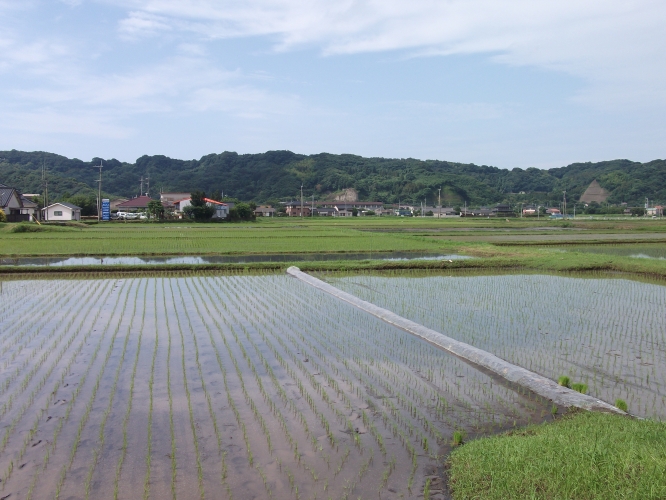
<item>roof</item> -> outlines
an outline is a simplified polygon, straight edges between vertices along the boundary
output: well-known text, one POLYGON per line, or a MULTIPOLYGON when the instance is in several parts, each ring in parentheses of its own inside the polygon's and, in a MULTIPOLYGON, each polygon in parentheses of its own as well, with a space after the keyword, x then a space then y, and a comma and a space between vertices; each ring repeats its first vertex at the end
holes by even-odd
POLYGON ((118 204, 117 207, 118 209, 127 208, 146 208, 149 202, 154 201, 151 197, 143 195, 118 204))
POLYGON ((70 203, 64 202, 58 202, 51 204, 43 209, 41 210, 45 210, 51 207, 58 205, 66 207, 73 210, 81 210, 81 208, 77 206, 70 203))
POLYGON ((18 196, 18 193, 15 188, 5 187, 7 186, 0 186, 0 208, 8 205, 10 199, 14 196, 18 196))

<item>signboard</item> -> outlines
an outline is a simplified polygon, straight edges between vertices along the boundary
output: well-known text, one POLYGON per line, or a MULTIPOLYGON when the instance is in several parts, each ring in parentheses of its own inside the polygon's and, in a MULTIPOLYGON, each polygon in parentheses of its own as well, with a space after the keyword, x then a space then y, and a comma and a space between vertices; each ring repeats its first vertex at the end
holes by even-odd
POLYGON ((110 219, 110 200, 108 199, 102 199, 102 208, 101 213, 103 222, 104 221, 109 221, 110 219))

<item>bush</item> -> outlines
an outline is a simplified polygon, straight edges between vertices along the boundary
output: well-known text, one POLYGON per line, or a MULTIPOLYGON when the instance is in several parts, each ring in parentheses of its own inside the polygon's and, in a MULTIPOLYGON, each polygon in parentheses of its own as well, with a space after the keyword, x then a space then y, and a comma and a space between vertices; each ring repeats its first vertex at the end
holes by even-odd
POLYGON ((0 223, 2 223, 6 222, 7 219, 4 210, 0 209, 0 223))

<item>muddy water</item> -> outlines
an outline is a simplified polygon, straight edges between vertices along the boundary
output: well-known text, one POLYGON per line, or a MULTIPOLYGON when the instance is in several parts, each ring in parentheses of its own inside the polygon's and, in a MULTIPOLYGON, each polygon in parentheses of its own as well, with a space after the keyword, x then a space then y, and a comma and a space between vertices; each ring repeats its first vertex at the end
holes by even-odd
POLYGON ((285 276, 230 277, 152 278, 90 281, 17 281, 3 283, 0 295, 0 344, 2 367, 0 405, 12 400, 2 419, 4 443, 0 452, 1 495, 13 498, 169 498, 369 498, 419 498, 428 479, 432 498, 444 498, 442 463, 456 429, 472 437, 550 418, 550 405, 531 394, 512 387, 383 322, 285 276), (22 296, 20 306, 8 309, 6 297, 22 296), (61 289, 69 300, 52 298, 61 289))

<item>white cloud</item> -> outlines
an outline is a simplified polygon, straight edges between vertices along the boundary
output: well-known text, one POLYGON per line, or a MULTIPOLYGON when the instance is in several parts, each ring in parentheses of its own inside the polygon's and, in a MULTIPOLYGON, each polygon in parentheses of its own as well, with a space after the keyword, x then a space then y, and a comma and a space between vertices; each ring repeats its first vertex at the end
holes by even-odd
POLYGON ((497 62, 513 65, 528 65, 560 71, 584 78, 592 87, 578 96, 579 100, 605 105, 654 103, 654 98, 666 105, 666 39, 663 28, 666 17, 666 4, 661 0, 562 0, 555 2, 548 0, 371 0, 312 0, 308 2, 287 0, 107 0, 130 11, 120 26, 122 32, 134 36, 153 35, 160 31, 193 32, 200 36, 215 38, 270 35, 276 38, 275 50, 288 50, 301 46, 319 46, 323 54, 338 54, 406 50, 416 55, 489 53, 497 62), (643 75, 639 81, 626 75, 643 75))

